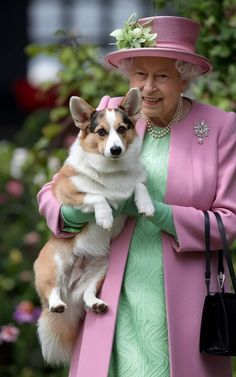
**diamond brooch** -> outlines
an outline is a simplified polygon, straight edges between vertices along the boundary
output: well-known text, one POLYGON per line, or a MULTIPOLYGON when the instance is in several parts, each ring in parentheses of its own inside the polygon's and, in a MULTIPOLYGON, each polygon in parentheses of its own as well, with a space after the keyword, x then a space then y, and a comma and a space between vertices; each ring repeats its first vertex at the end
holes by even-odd
POLYGON ((194 136, 195 134, 198 138, 198 142, 199 144, 203 144, 204 138, 208 137, 209 132, 209 128, 205 121, 203 120, 194 125, 194 136))

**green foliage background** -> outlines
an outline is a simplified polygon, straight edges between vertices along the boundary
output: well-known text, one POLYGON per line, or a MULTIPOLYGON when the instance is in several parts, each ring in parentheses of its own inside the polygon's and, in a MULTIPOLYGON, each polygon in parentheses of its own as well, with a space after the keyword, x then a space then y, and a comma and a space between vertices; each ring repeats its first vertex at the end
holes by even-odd
POLYGON ((168 9, 174 10, 176 15, 189 18, 192 18, 200 22, 201 30, 197 46, 198 53, 209 58, 213 65, 213 69, 212 73, 202 77, 193 88, 194 93, 196 97, 206 103, 212 104, 229 111, 236 111, 236 82, 235 78, 236 72, 236 0, 206 0, 202 1, 176 0, 164 1, 166 0, 154 0, 154 13, 158 13, 162 8, 168 4, 168 9))
MULTIPOLYGON (((37 339, 35 324, 26 323, 20 324, 13 317, 14 308, 21 302, 27 300, 37 307, 39 302, 34 289, 32 268, 33 262, 49 234, 44 219, 39 216, 36 200, 36 194, 43 184, 51 179, 67 154, 67 147, 65 141, 75 130, 68 111, 68 100, 71 95, 79 95, 96 108, 102 95, 118 96, 124 94, 128 88, 127 82, 115 72, 111 71, 104 67, 99 50, 96 46, 82 43, 81 39, 63 32, 58 32, 54 43, 47 46, 32 45, 27 48, 27 55, 35 56, 43 53, 57 58, 62 65, 58 76, 59 84, 45 83, 42 87, 46 94, 52 86, 56 92, 56 98, 54 108, 40 108, 28 115, 21 130, 13 141, 0 141, 0 198, 1 208, 0 225, 1 229, 0 240, 0 300, 2 304, 0 312, 0 326, 12 324, 20 330, 19 338, 13 343, 0 342, 0 377, 40 377, 46 375, 52 377, 63 377, 68 375, 68 368, 50 368, 44 365, 37 339), (17 152, 25 154, 24 163, 21 164, 17 152)), ((194 84, 193 93, 197 99, 214 104, 226 110, 236 111, 236 0, 207 0, 198 2, 186 0, 173 0, 168 2, 168 9, 175 9, 176 14, 197 19, 202 25, 201 38, 198 45, 199 53, 208 57, 213 63, 214 71, 194 84)), ((159 0, 155 0, 153 14, 157 14, 167 2, 159 0)))

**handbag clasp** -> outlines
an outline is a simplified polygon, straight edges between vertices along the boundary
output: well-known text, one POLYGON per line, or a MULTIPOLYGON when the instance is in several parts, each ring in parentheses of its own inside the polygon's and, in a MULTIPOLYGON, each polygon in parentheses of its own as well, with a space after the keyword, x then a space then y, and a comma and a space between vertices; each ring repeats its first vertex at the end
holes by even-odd
POLYGON ((218 282, 220 289, 223 289, 224 287, 225 278, 225 274, 221 272, 220 271, 217 277, 218 282))

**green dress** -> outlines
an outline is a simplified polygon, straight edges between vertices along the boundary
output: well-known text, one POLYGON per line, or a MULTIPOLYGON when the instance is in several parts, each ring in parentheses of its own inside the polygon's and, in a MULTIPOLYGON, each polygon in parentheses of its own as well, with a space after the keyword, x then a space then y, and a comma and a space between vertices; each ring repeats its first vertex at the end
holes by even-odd
MULTIPOLYGON (((169 377, 169 362, 168 339, 163 273, 162 248, 161 232, 157 226, 140 216, 137 221, 130 248, 120 299, 116 328, 110 365, 109 377, 169 377)), ((151 196, 154 200, 163 201, 166 189, 169 148, 169 134, 161 139, 155 139, 150 134, 146 133, 142 150, 142 161, 147 173, 147 185, 151 196)))

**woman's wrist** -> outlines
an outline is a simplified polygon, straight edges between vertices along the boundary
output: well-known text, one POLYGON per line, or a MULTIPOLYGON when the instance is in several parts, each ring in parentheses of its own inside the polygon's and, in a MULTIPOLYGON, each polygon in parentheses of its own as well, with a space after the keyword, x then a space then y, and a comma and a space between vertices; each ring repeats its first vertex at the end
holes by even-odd
POLYGON ((62 229, 63 231, 75 233, 80 232, 84 225, 89 222, 95 222, 95 217, 94 213, 86 213, 72 206, 62 205, 61 208, 60 212, 62 223, 62 229))
POLYGON ((155 209, 155 211, 154 216, 146 218, 150 221, 157 226, 162 230, 172 235, 176 238, 177 238, 175 227, 173 219, 172 207, 169 205, 162 202, 155 201, 153 202, 155 209))

